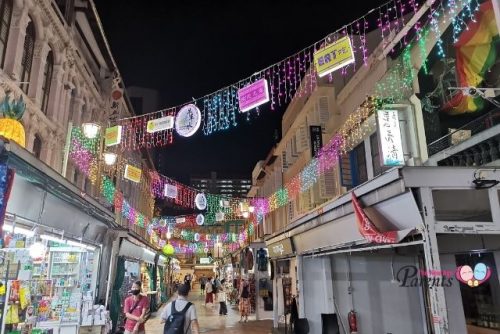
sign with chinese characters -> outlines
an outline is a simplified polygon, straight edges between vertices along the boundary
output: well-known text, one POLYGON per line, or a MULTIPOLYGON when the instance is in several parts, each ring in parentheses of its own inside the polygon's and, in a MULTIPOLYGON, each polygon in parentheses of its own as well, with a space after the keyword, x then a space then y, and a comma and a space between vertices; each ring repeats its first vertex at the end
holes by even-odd
POLYGON ((322 138, 322 130, 321 126, 310 126, 310 132, 311 150, 311 154, 313 158, 318 154, 323 145, 322 138))
POLYGON ((293 254, 293 249, 292 242, 290 238, 286 238, 278 242, 268 245, 269 256, 273 258, 280 257, 293 254))
POLYGON ((119 88, 119 79, 115 78, 113 83, 114 87, 111 93, 109 102, 110 112, 109 120, 114 121, 118 119, 120 112, 120 100, 122 99, 123 95, 123 89, 119 88))
POLYGON ((269 101, 269 96, 268 83, 266 79, 261 79, 257 81, 238 90, 238 95, 239 107, 241 112, 245 112, 257 107, 269 101))
POLYGON ((378 132, 380 144, 382 164, 386 166, 395 166, 404 165, 404 157, 401 136, 399 119, 397 110, 377 110, 378 132))
POLYGON ((350 38, 346 36, 327 46, 323 49, 321 49, 314 53, 314 59, 315 67, 317 71, 319 77, 323 77, 329 74, 338 69, 348 65, 355 61, 354 55, 352 49, 350 38))
POLYGON ((133 182, 140 183, 141 179, 142 173, 141 169, 138 168, 127 164, 125 168, 124 178, 129 180, 133 182))
POLYGON ((106 147, 113 146, 120 144, 121 140, 122 132, 122 126, 116 125, 118 126, 111 127, 106 129, 105 134, 105 143, 106 147))
POLYGON ((177 133, 181 136, 185 137, 189 137, 195 134, 199 128, 201 124, 201 113, 198 107, 193 104, 189 104, 181 108, 178 113, 175 119, 175 128, 177 133))
POLYGON ((205 220, 205 218, 203 214, 198 214, 196 217, 196 224, 200 226, 204 224, 205 220))
POLYGON ((207 199, 205 195, 206 194, 200 193, 196 195, 195 200, 195 204, 197 209, 200 210, 205 210, 207 206, 207 199))
POLYGON ((153 120, 148 121, 147 126, 147 133, 153 133, 166 130, 171 129, 174 127, 174 117, 172 116, 168 116, 164 117, 153 120))
POLYGON ((178 190, 177 186, 169 184, 166 184, 164 189, 164 193, 165 197, 169 198, 173 198, 173 199, 177 198, 178 194, 178 190))

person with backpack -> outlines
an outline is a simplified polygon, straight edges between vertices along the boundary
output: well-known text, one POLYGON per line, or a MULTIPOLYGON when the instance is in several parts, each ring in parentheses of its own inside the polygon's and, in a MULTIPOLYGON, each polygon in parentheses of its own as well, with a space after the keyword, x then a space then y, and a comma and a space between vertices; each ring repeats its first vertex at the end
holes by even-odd
POLYGON ((211 277, 210 277, 207 282, 205 288, 206 291, 205 306, 210 303, 213 305, 214 300, 213 299, 213 295, 214 285, 211 277))
POLYGON ((177 299, 166 305, 161 315, 161 323, 165 323, 163 334, 199 334, 199 327, 195 305, 186 300, 189 293, 190 288, 187 284, 179 285, 177 299))
POLYGON ((250 303, 249 299, 250 295, 250 289, 249 284, 245 278, 243 278, 240 285, 239 305, 240 317, 240 321, 238 322, 243 322, 243 318, 245 318, 244 322, 248 322, 248 316, 250 312, 250 303))
POLYGON ((124 334, 145 334, 145 329, 144 324, 146 320, 145 316, 149 308, 149 300, 147 297, 140 294, 142 285, 141 281, 134 282, 130 291, 131 295, 125 299, 124 306, 124 311, 126 319, 125 326, 125 330, 124 334))
POLYGON ((221 283, 217 293, 217 300, 219 303, 220 304, 219 315, 227 315, 227 310, 226 297, 225 280, 224 279, 219 283, 221 283))

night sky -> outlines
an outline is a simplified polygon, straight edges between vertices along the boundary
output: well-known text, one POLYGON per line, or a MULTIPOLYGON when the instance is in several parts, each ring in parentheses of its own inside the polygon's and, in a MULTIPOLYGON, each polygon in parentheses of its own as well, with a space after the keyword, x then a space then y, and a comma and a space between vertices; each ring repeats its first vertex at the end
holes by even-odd
MULTIPOLYGON (((161 97, 161 107, 175 106, 217 90, 246 77, 298 51, 364 14, 383 1, 366 1, 300 1, 296 2, 276 0, 260 1, 217 1, 95 0, 116 62, 127 86, 140 86, 159 90, 161 97)), ((154 162, 162 173, 186 182, 190 174, 214 172, 235 173, 250 177, 250 173, 257 162, 265 158, 274 144, 275 130, 281 131, 281 118, 284 110, 272 111, 264 108, 259 117, 255 117, 249 122, 241 120, 235 129, 207 136, 202 135, 201 127, 196 136, 188 138, 175 137, 173 145, 160 149, 160 158, 154 162)))

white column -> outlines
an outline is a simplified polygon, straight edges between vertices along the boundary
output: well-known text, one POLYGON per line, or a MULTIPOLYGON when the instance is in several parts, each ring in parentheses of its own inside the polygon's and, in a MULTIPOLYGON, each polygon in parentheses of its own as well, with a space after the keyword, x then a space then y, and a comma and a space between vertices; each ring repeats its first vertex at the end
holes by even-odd
POLYGON ((297 258, 297 276, 298 284, 297 289, 299 297, 298 300, 298 308, 299 318, 305 318, 305 307, 304 294, 303 267, 303 263, 304 259, 303 256, 298 255, 300 256, 295 257, 297 258))
MULTIPOLYGON (((420 191, 423 209, 424 228, 422 230, 422 234, 424 241, 423 245, 426 265, 426 270, 430 271, 441 272, 441 265, 439 253, 438 244, 435 226, 435 219, 434 206, 431 188, 421 188, 420 191)), ((428 287, 429 293, 430 313, 431 321, 433 319, 434 333, 439 334, 449 334, 448 316, 444 288, 435 286, 428 287)))
POLYGON ((5 61, 4 71, 9 75, 14 75, 17 80, 20 78, 20 71, 23 52, 24 42, 26 34, 26 28, 29 22, 28 10, 27 7, 17 7, 18 3, 15 0, 12 16, 11 26, 9 32, 5 61))

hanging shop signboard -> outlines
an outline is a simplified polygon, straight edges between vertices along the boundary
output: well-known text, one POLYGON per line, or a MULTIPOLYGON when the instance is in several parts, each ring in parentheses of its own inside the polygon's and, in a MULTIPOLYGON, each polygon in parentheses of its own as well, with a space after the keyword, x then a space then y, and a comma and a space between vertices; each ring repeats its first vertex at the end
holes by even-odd
POLYGON ((177 198, 178 194, 178 190, 177 186, 169 184, 165 184, 164 193, 165 197, 169 198, 173 198, 173 199, 177 198))
POLYGON ((310 126, 310 132, 311 150, 311 154, 313 158, 318 155, 319 152, 323 145, 322 138, 322 130, 321 126, 310 126))
POLYGON ((189 104, 181 108, 177 115, 175 119, 175 128, 177 133, 181 136, 185 137, 189 137, 195 134, 199 128, 201 124, 201 113, 198 107, 193 104, 189 104))
POLYGON ((106 129, 105 134, 105 143, 106 147, 113 146, 120 144, 121 140, 122 132, 122 126, 116 125, 118 126, 111 127, 106 129))
POLYGON ((314 53, 314 59, 315 67, 317 71, 319 77, 323 77, 329 74, 338 69, 348 65, 355 62, 354 55, 352 49, 350 38, 346 36, 320 50, 314 53))
POLYGON ((269 96, 268 83, 266 79, 261 79, 257 81, 238 90, 238 98, 240 110, 241 112, 245 112, 257 107, 269 101, 269 96))
POLYGON ((378 134, 380 143, 382 164, 385 166, 397 166, 404 165, 404 158, 400 127, 398 112, 397 110, 377 110, 378 134))
POLYGON ((398 231, 388 231, 382 232, 377 228, 366 214, 361 205, 353 190, 352 195, 352 203, 354 210, 356 220, 360 234, 368 241, 373 243, 384 244, 398 243, 398 231))
POLYGON ((293 254, 293 248, 292 241, 289 237, 278 242, 268 245, 269 256, 273 258, 285 256, 293 254))
POLYGON ((147 126, 147 133, 153 133, 166 130, 171 129, 174 127, 174 117, 172 116, 168 116, 164 117, 153 120, 148 121, 147 126))
POLYGON ((204 224, 205 220, 205 218, 203 214, 198 214, 196 218, 196 224, 200 226, 204 224))
POLYGON ((207 207, 207 199, 205 195, 206 194, 200 193, 196 195, 195 200, 195 204, 197 209, 200 210, 205 210, 207 207))
POLYGON ((140 183, 141 179, 142 173, 141 169, 138 168, 130 165, 126 165, 125 169, 124 178, 129 180, 133 182, 140 183))

